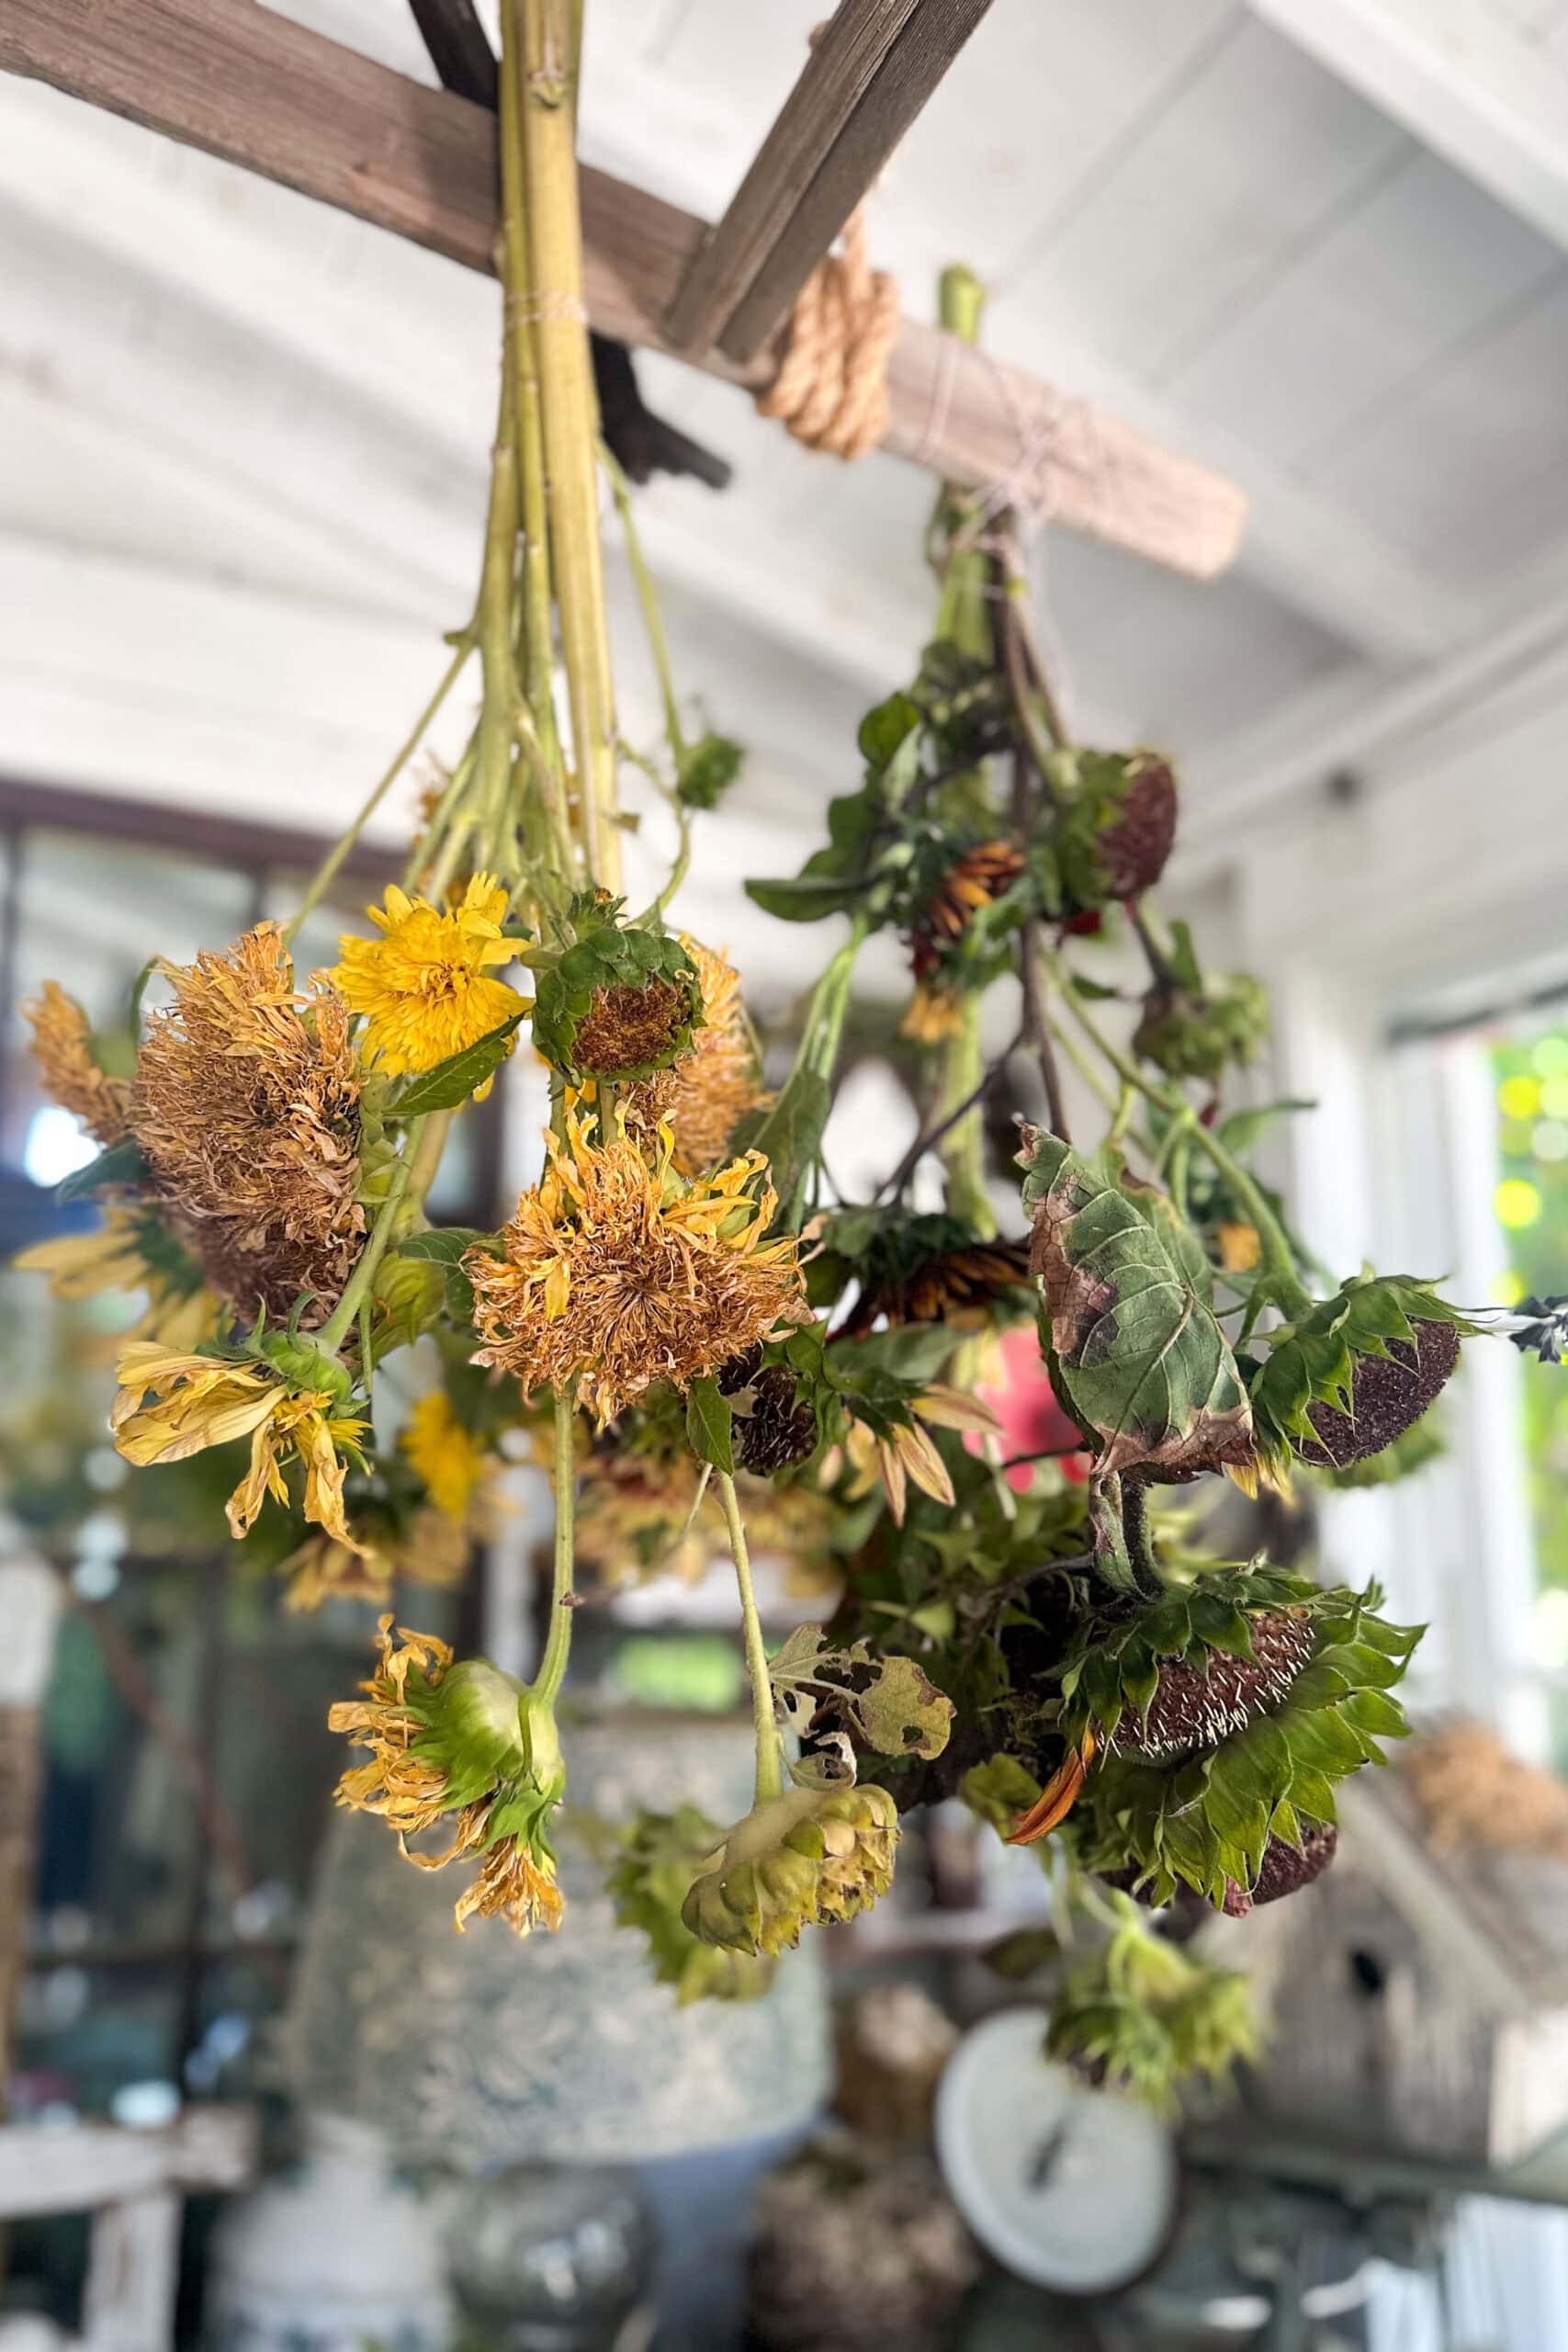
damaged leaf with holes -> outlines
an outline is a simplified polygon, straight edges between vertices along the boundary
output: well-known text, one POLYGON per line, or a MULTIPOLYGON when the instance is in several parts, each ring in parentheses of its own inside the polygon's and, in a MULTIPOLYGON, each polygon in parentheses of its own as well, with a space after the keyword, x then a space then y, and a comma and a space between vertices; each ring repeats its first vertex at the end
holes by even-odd
POLYGON ((1023 1137, 1024 1204, 1032 1218, 1031 1266, 1041 1284, 1043 1330, 1054 1383, 1095 1446, 1098 1470, 1106 1475, 1136 1468, 1156 1477, 1178 1477, 1253 1461, 1252 1413, 1234 1353, 1212 1308, 1195 1287, 1186 1251, 1174 1242, 1168 1219, 1124 1184, 1121 1156, 1111 1148, 1085 1159, 1056 1136, 1029 1129, 1023 1137))
POLYGON ((876 1656, 864 1641, 834 1648, 819 1625, 798 1626, 768 1664, 774 1700, 797 1729, 820 1728, 818 1718, 825 1718, 829 1728, 845 1730, 855 1744, 881 1756, 935 1758, 946 1745, 953 1720, 953 1704, 932 1683, 915 1659, 896 1653, 876 1656))

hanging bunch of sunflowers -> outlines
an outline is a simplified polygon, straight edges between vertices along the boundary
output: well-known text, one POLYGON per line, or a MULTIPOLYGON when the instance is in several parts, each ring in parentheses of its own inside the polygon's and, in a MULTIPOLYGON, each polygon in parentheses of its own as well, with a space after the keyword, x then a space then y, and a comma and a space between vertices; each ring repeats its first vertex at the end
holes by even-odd
MULTIPOLYGON (((1427 1283, 1360 1273, 1323 1296, 1274 1199, 1246 1164, 1262 1123, 1223 1099, 1263 1039, 1268 1013, 1256 982, 1210 971, 1149 904, 1177 830, 1178 784, 1162 757, 1086 749, 1070 740, 1037 654, 1010 517, 949 492, 932 525, 939 624, 915 678, 863 722, 863 782, 830 808, 828 842, 795 879, 750 885, 757 904, 785 921, 847 918, 782 1087, 765 1091, 737 973, 717 949, 667 924, 694 813, 712 808, 739 763, 733 745, 683 737, 654 619, 670 741, 656 778, 678 815, 682 855, 654 903, 633 911, 620 894, 617 738, 604 624, 592 379, 582 311, 573 150, 576 10, 565 0, 505 0, 500 101, 505 301, 501 395, 479 598, 431 706, 293 918, 157 973, 169 1001, 138 1027, 134 1074, 106 1072, 80 1008, 51 984, 31 1011, 44 1080, 103 1148, 73 1189, 101 1198, 103 1231, 32 1253, 62 1288, 141 1290, 148 1311, 120 1356, 114 1442, 138 1465, 248 1442, 227 1521, 238 1538, 271 1510, 304 1518, 293 1597, 388 1596, 395 1574, 460 1574, 510 1425, 542 1431, 555 1504, 553 1608, 531 1683, 382 1618, 372 1672, 331 1722, 368 1758, 344 1771, 341 1801, 383 1818, 414 1864, 466 1871, 456 1916, 497 1915, 521 1932, 560 1923, 554 1843, 570 1770, 555 1713, 570 1648, 578 1539, 609 1582, 720 1533, 732 1553, 756 1722, 755 1804, 728 1826, 683 1805, 628 1824, 611 1884, 682 1997, 765 1991, 774 1958, 809 1925, 851 1919, 888 1889, 903 1811, 956 1792, 1005 1831, 1153 1904, 1190 1893, 1233 1912, 1306 1883, 1332 1855, 1335 1785, 1404 1727, 1393 1691, 1415 1641, 1360 1598, 1162 1544, 1151 1498, 1205 1472, 1280 1482, 1299 1464, 1338 1476, 1400 1443, 1452 1371, 1468 1322, 1427 1283), (878 929, 905 939, 913 987, 904 1030, 927 1125, 873 1204, 833 1200, 820 1158, 859 950, 878 929), (430 805, 403 876, 326 972, 297 971, 291 943, 446 697, 476 657, 483 688, 470 740, 430 805), (497 1233, 432 1226, 426 1207, 452 1125, 525 1039, 549 1070, 551 1114, 541 1171, 497 1233), (747 1522, 848 1568, 839 1616, 767 1656, 752 1588, 747 1522), (1021 1135, 1021 1230, 1003 1238, 984 1158, 987 1096, 1023 1058, 1037 1069, 1044 1118, 1021 1135), (445 1373, 391 1449, 372 1442, 373 1385, 386 1357, 427 1339, 445 1373), (1149 982, 1113 1035, 1096 1001, 1115 993, 1069 960, 1112 923, 1136 938, 1149 982), (996 1343, 1037 1330, 1040 1415, 1015 1451, 996 1343), (1070 1136, 1063 1059, 1105 1114, 1094 1142, 1070 1136), (1021 1005, 1013 1045, 987 1066, 982 1003, 1021 1005), (935 1159, 943 1205, 911 1207, 910 1181, 935 1159)), ((1247 2041, 1238 2008, 1138 1951, 1134 1906, 1120 1903, 1106 1984, 1078 1962, 1062 2039, 1117 2080, 1168 2079, 1177 2051, 1213 2074, 1247 2041), (1145 2048, 1157 1992, 1159 2064, 1145 2048)), ((973 335, 978 293, 961 271, 944 282, 944 324, 973 335)))

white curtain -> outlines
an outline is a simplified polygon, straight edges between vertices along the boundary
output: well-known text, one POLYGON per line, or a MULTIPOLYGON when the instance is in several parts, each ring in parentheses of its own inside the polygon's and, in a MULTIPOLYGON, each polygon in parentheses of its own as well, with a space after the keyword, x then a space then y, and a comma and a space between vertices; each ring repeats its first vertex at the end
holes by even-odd
POLYGON ((1369 2306, 1369 2352, 1568 2352, 1568 2211, 1497 2199, 1462 2199, 1445 2254, 1440 2282, 1388 2267, 1380 2278, 1369 2306))

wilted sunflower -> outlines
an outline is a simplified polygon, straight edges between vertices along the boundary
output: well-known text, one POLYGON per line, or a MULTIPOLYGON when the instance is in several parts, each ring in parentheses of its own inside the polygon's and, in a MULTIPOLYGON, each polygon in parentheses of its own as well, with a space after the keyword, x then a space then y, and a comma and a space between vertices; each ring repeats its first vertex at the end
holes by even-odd
POLYGON ((408 1859, 423 1869, 440 1869, 455 1860, 481 1857, 478 1876, 454 1906, 459 1931, 472 1915, 502 1917, 522 1935, 538 1924, 555 1930, 563 1914, 548 1825, 566 1784, 553 1715, 515 1680, 482 1658, 453 1666, 450 1647, 437 1638, 398 1627, 385 1615, 378 1627, 380 1659, 359 1701, 337 1703, 329 1711, 329 1727, 371 1751, 371 1761, 344 1772, 337 1789, 338 1804, 383 1817, 397 1833, 408 1859), (445 1823, 454 1831, 454 1843, 440 1856, 408 1854, 405 1838, 445 1823))
POLYGON ((250 1317, 261 1308, 285 1318, 301 1294, 313 1294, 306 1322, 325 1318, 363 1244, 364 1215, 357 1202, 360 1080, 343 1001, 329 989, 297 993, 290 957, 276 923, 266 922, 249 932, 226 954, 202 952, 191 967, 160 967, 175 991, 174 1007, 154 1018, 140 1053, 130 1095, 130 1125, 175 1224, 200 1258, 211 1287, 250 1317))
POLYGON ((950 867, 915 919, 910 936, 912 969, 918 981, 930 982, 946 955, 953 953, 981 910, 1004 895, 1025 869, 1023 854, 1010 842, 996 841, 970 849, 950 867))
POLYGON ((21 1252, 13 1262, 18 1271, 44 1272, 56 1297, 80 1300, 109 1293, 145 1293, 150 1303, 130 1336, 174 1350, 192 1350, 217 1329, 220 1303, 203 1283, 200 1266, 181 1249, 153 1209, 116 1204, 107 1209, 104 1226, 91 1233, 64 1235, 21 1252))
POLYGON ((476 1324, 486 1344, 474 1360, 514 1375, 528 1393, 579 1381, 581 1398, 602 1426, 660 1379, 682 1390, 767 1336, 803 1297, 796 1238, 764 1239, 777 1204, 761 1154, 751 1152, 694 1183, 682 1182, 670 1164, 668 1149, 652 1167, 629 1137, 594 1147, 573 1117, 566 1145, 551 1139, 544 1180, 523 1196, 503 1235, 501 1259, 476 1249, 464 1261, 477 1295, 476 1324))
POLYGON ((422 1480, 437 1512, 459 1526, 468 1520, 471 1506, 496 1468, 496 1457, 477 1440, 460 1419, 444 1388, 436 1388, 419 1399, 399 1438, 400 1451, 422 1480))
POLYGON ((741 1002, 739 974, 724 956, 682 933, 680 942, 696 967, 702 989, 704 1023, 694 1032, 689 1047, 669 1067, 625 1090, 620 1102, 626 1122, 651 1136, 662 1123, 673 1136, 673 1163, 682 1176, 700 1175, 720 1159, 739 1121, 764 1100, 752 1042, 741 1002))
POLYGON ((100 1068, 94 1049, 91 1028, 83 1007, 54 980, 46 980, 39 997, 24 1004, 22 1011, 33 1028, 32 1050, 47 1091, 55 1102, 76 1116, 100 1144, 108 1147, 125 1139, 129 1133, 129 1081, 109 1076, 100 1068))
POLYGON ((295 1459, 305 1464, 304 1515, 353 1551, 363 1548, 348 1528, 343 1502, 346 1464, 337 1448, 358 1459, 358 1440, 367 1423, 336 1409, 339 1401, 323 1389, 294 1390, 265 1369, 212 1357, 177 1353, 150 1342, 137 1341, 125 1347, 117 1368, 120 1389, 110 1416, 117 1449, 137 1466, 173 1462, 243 1436, 253 1439, 250 1466, 227 1503, 228 1522, 236 1540, 248 1533, 269 1493, 281 1503, 289 1501, 283 1469, 295 1459))
POLYGON ((383 907, 366 910, 384 935, 373 941, 344 934, 340 940, 341 960, 331 976, 352 1011, 366 1017, 365 1057, 389 1077, 428 1070, 526 1010, 528 1001, 509 985, 491 976, 491 968, 514 961, 515 945, 502 935, 509 903, 507 891, 486 874, 471 876, 459 904, 447 912, 389 885, 383 907))

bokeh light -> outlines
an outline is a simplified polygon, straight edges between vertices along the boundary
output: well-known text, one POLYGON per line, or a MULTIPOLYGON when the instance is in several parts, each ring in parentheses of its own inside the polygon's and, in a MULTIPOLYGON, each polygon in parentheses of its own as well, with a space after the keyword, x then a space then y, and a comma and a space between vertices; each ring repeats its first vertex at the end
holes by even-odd
POLYGON ((1495 1210, 1500 1223, 1511 1232, 1529 1227, 1537 1221, 1541 1214, 1542 1201, 1539 1187, 1528 1179, 1508 1176, 1497 1185, 1494 1198, 1495 1210))
POLYGON ((1541 1089, 1539 1080, 1532 1075, 1522 1073, 1506 1078, 1498 1088, 1498 1104, 1506 1119, 1526 1122, 1532 1120, 1541 1107, 1541 1089))

